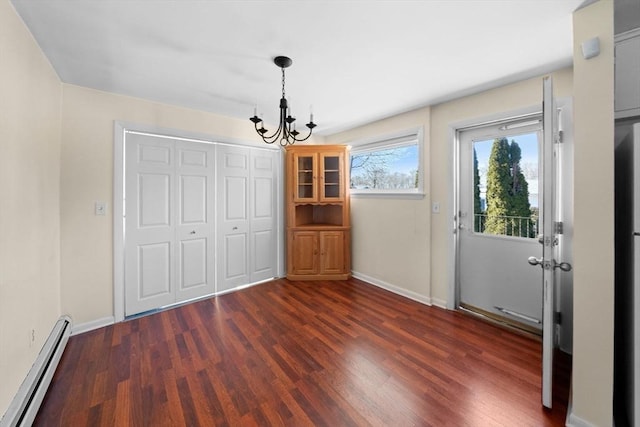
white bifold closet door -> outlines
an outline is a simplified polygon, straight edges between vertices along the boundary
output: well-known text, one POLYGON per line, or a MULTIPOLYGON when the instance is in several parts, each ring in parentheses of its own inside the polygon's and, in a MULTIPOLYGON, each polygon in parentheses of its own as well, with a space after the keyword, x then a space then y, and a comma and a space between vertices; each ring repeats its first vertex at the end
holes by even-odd
POLYGON ((218 223, 218 271, 217 292, 225 292, 246 284, 270 279, 276 276, 276 258, 277 246, 276 233, 277 225, 276 221, 275 184, 277 152, 233 146, 219 145, 217 149, 218 223))
POLYGON ((131 132, 126 135, 125 159, 125 317, 188 300, 231 290, 248 284, 270 279, 277 275, 277 231, 276 186, 278 151, 227 145, 202 143, 160 136, 131 132))
POLYGON ((126 198, 125 253, 125 315, 130 315, 210 294, 215 293, 214 228, 214 187, 215 147, 212 145, 130 133, 127 137, 125 191, 126 198))

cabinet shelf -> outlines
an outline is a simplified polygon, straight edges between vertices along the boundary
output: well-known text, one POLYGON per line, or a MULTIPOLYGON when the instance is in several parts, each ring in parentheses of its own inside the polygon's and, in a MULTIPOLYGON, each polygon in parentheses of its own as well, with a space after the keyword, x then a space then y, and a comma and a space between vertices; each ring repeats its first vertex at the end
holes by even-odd
POLYGON ((298 227, 302 225, 306 225, 327 224, 335 226, 344 226, 343 213, 343 209, 342 205, 334 204, 329 205, 317 204, 303 204, 294 206, 294 215, 295 219, 292 225, 298 227))

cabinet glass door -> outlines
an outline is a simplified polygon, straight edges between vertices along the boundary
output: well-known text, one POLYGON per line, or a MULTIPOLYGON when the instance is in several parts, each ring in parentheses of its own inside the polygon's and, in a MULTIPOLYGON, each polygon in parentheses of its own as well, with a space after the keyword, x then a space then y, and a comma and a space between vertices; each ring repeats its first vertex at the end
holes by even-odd
POLYGON ((321 154, 322 175, 321 188, 321 198, 323 201, 332 200, 338 200, 342 198, 341 178, 340 180, 342 160, 342 155, 338 153, 329 153, 325 154, 321 154))
POLYGON ((296 190, 295 197, 295 201, 312 201, 317 199, 315 182, 316 180, 316 171, 317 167, 316 162, 316 157, 312 154, 308 155, 294 155, 295 169, 296 190))

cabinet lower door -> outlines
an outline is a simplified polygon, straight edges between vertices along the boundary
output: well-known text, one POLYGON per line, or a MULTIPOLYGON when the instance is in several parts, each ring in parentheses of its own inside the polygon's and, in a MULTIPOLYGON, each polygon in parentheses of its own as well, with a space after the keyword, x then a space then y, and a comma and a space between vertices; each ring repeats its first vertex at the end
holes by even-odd
POLYGON ((344 232, 342 231, 324 231, 319 232, 320 248, 320 274, 340 274, 345 273, 344 232))
POLYGON ((289 256, 292 263, 292 273, 298 275, 313 275, 318 273, 318 231, 295 231, 291 233, 290 238, 292 241, 289 247, 292 252, 289 256))

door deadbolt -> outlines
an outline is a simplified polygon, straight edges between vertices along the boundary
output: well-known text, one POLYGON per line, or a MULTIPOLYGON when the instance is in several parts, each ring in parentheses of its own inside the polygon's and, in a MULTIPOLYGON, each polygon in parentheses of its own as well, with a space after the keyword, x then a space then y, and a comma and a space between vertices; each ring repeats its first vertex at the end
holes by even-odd
POLYGON ((555 260, 549 261, 545 261, 541 258, 537 258, 532 256, 528 258, 528 263, 531 265, 540 265, 544 269, 549 269, 553 268, 554 269, 558 268, 563 271, 567 272, 572 270, 572 267, 570 263, 564 262, 559 263, 555 260))

